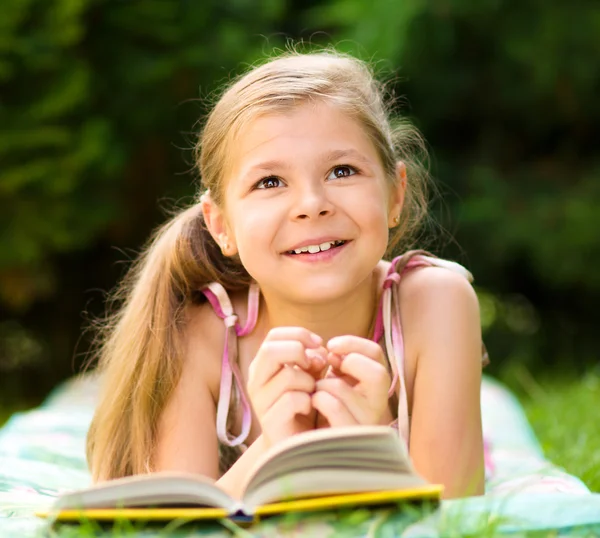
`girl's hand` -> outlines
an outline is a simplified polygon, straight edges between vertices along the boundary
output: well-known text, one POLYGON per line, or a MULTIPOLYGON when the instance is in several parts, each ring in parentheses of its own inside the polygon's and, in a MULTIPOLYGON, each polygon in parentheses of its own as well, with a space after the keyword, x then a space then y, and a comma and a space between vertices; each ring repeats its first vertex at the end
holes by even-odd
POLYGON ((318 412, 317 427, 353 425, 357 424, 370 425, 382 424, 388 413, 388 392, 392 381, 385 365, 385 359, 382 349, 377 343, 355 336, 349 335, 334 338, 328 342, 327 347, 329 351, 328 360, 331 366, 325 378, 316 382, 316 391, 312 397, 312 405, 318 412))
POLYGON ((262 430, 262 435, 268 449, 279 441, 297 433, 314 429, 315 425, 316 413, 312 405, 311 396, 315 389, 316 378, 320 377, 327 365, 325 359, 326 351, 322 344, 321 338, 306 329, 298 327, 278 327, 270 330, 249 367, 247 389, 249 398, 262 430))

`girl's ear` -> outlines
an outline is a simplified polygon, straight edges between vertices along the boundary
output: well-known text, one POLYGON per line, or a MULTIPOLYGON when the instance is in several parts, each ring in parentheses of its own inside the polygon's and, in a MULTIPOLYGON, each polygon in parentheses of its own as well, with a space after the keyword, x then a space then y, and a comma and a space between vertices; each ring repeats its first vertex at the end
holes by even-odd
POLYGON ((388 217, 388 226, 391 228, 397 226, 400 221, 400 216, 403 206, 405 198, 407 183, 406 164, 402 161, 398 161, 396 164, 396 181, 395 185, 390 192, 390 199, 388 217))
POLYGON ((209 190, 200 197, 200 202, 205 223, 209 232, 217 244, 219 245, 224 256, 234 256, 237 252, 237 247, 233 235, 230 231, 224 212, 215 204, 210 195, 209 190))

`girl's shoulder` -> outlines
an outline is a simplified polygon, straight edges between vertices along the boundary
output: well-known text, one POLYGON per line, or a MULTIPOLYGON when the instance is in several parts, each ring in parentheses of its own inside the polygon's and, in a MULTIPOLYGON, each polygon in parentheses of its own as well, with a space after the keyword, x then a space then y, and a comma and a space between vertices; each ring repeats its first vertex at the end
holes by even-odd
MULTIPOLYGON (((419 263, 409 264, 403 270, 398 285, 400 311, 403 327, 408 337, 406 344, 413 352, 424 343, 431 342, 432 334, 438 335, 457 331, 466 332, 481 343, 479 301, 472 285, 473 277, 469 271, 457 263, 437 258, 424 256, 419 259, 419 263)), ((483 346, 482 351, 483 364, 488 363, 487 354, 483 346)))
POLYGON ((225 342, 225 332, 223 328, 223 322, 216 314, 208 301, 190 304, 187 309, 185 326, 183 334, 184 371, 202 373, 198 377, 207 381, 214 402, 217 402, 219 397, 219 388, 223 347, 225 342))
MULTIPOLYGON (((226 327, 224 319, 218 315, 213 304, 206 299, 189 305, 187 312, 184 335, 185 354, 188 359, 194 361, 199 361, 202 365, 205 377, 208 381, 211 391, 216 403, 219 399, 221 374, 226 334, 226 327)), ((245 325, 248 315, 248 290, 225 292, 233 313, 237 317, 239 325, 245 325)), ((254 349, 255 332, 241 339, 234 345, 240 345, 240 361, 245 361, 247 347, 254 349)))
POLYGON ((472 274, 463 266, 453 261, 435 257, 424 251, 410 251, 390 261, 382 260, 379 265, 379 271, 383 276, 382 282, 391 274, 396 273, 400 276, 395 278, 401 293, 405 299, 423 296, 435 295, 440 292, 456 293, 469 295, 473 295, 474 291, 471 285, 473 278, 472 274))
MULTIPOLYGON (((207 299, 202 300, 189 305, 187 312, 186 323, 186 336, 191 339, 201 340, 211 347, 217 346, 217 349, 222 349, 222 344, 224 344, 224 320, 216 313, 215 308, 207 299)), ((240 291, 226 291, 227 299, 231 304, 232 311, 242 324, 246 319, 248 314, 248 290, 240 291)))
POLYGON ((403 298, 410 301, 428 299, 434 301, 442 296, 450 295, 454 297, 458 296, 466 298, 477 298, 472 283, 472 278, 466 270, 462 271, 447 265, 436 262, 428 265, 420 265, 404 270, 399 285, 403 298))
POLYGON ((462 274, 437 265, 418 267, 405 273, 399 283, 400 311, 405 329, 411 334, 415 328, 427 341, 430 332, 439 332, 441 328, 450 324, 457 325, 468 325, 473 330, 479 330, 480 324, 480 317, 478 297, 469 280, 462 274))

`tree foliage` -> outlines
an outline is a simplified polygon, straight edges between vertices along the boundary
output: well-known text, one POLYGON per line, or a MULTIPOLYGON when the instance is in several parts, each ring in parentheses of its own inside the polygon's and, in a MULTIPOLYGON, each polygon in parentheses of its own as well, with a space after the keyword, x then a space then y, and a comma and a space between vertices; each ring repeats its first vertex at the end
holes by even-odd
POLYGON ((283 0, 268 0, 260 11, 249 1, 192 1, 6 0, 0 18, 0 165, 0 300, 3 320, 0 324, 0 372, 9 373, 6 394, 41 391, 69 373, 82 361, 73 357, 87 347, 78 341, 83 324, 82 311, 100 312, 102 295, 96 288, 108 290, 122 273, 114 262, 134 255, 114 252, 113 247, 139 249, 153 227, 165 218, 164 207, 194 192, 194 178, 190 156, 196 124, 212 91, 235 73, 235 69, 260 57, 268 41, 259 34, 274 34, 285 7, 283 0))
POLYGON ((456 239, 441 252, 470 266, 480 284, 484 325, 493 356, 526 357, 533 362, 567 361, 593 355, 596 340, 595 305, 600 297, 600 273, 593 268, 600 263, 600 161, 596 148, 600 133, 600 70, 600 14, 591 3, 468 1, 369 2, 365 0, 292 1, 206 0, 4 0, 0 20, 0 372, 7 394, 43 391, 78 367, 87 341, 78 342, 86 317, 102 311, 103 290, 110 290, 124 270, 116 261, 130 258, 165 215, 163 207, 195 192, 190 149, 208 98, 225 81, 290 38, 334 45, 371 61, 382 75, 395 75, 395 93, 406 96, 404 110, 424 133, 432 151, 434 176, 442 189, 433 211, 456 239))

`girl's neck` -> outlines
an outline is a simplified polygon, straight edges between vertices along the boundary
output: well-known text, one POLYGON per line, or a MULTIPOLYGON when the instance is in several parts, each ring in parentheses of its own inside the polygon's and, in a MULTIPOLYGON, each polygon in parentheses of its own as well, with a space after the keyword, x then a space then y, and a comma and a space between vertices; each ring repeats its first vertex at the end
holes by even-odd
POLYGON ((260 310, 265 334, 273 327, 288 326, 303 327, 317 334, 323 338, 324 343, 336 336, 351 334, 365 338, 372 338, 379 299, 380 285, 379 271, 375 270, 368 278, 351 293, 337 301, 309 307, 305 304, 300 305, 281 300, 277 297, 261 294, 260 310))

